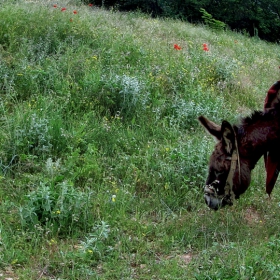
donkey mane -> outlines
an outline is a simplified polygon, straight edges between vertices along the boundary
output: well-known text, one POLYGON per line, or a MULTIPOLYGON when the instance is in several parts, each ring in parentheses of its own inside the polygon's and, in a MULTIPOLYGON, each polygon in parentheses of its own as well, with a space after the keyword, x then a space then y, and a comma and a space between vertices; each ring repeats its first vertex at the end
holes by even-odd
POLYGON ((271 112, 270 111, 266 113, 262 111, 255 111, 250 115, 241 119, 241 121, 239 125, 237 125, 238 128, 243 130, 244 128, 249 127, 255 124, 260 121, 269 121, 276 118, 275 117, 274 114, 271 112))
POLYGON ((264 118, 266 119, 271 118, 271 114, 267 113, 265 113, 262 111, 254 111, 250 116, 244 117, 241 121, 241 125, 245 126, 249 126, 255 123, 260 120, 264 120, 264 118))
POLYGON ((243 126, 243 127, 252 125, 259 121, 268 121, 275 120, 275 122, 278 118, 280 121, 280 107, 279 109, 275 108, 272 109, 267 111, 268 112, 260 111, 255 111, 249 116, 245 117, 241 119, 241 124, 236 126, 239 126, 237 127, 243 126))

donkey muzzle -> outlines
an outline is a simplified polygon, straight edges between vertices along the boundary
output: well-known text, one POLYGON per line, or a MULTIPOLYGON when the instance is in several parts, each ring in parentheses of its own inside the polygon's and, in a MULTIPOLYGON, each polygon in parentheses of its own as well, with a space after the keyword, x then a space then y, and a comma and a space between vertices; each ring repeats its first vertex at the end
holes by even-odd
POLYGON ((217 194, 214 188, 210 186, 205 186, 204 191, 204 197, 205 201, 209 208, 214 209, 212 210, 217 210, 221 208, 223 203, 222 202, 223 200, 217 196, 217 194))

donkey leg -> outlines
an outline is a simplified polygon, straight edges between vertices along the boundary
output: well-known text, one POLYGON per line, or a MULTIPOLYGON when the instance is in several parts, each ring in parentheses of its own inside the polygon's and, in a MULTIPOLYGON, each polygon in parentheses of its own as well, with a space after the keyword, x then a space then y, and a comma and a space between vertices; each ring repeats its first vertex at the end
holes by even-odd
POLYGON ((264 156, 264 161, 266 172, 267 170, 267 161, 268 153, 265 153, 264 156))
POLYGON ((279 160, 275 159, 269 154, 266 156, 266 160, 265 163, 267 175, 266 180, 266 191, 269 197, 274 187, 276 181, 278 177, 280 165, 279 160))

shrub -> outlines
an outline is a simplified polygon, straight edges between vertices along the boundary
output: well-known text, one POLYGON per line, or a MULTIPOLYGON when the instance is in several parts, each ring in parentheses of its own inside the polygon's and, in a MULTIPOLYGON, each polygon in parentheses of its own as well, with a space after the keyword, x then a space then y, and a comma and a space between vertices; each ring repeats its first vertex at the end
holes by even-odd
POLYGON ((103 90, 100 102, 105 108, 109 108, 112 115, 120 114, 125 117, 132 117, 136 115, 140 115, 143 111, 149 99, 149 92, 147 91, 143 82, 140 82, 138 78, 125 75, 120 76, 116 75, 109 78, 105 76, 102 77, 103 86, 103 90))
POLYGON ((68 182, 64 181, 56 185, 52 185, 41 182, 40 183, 37 189, 25 196, 25 202, 23 206, 19 208, 19 213, 22 227, 32 229, 39 226, 49 230, 54 234, 56 233, 62 235, 72 233, 79 229, 86 229, 89 223, 89 213, 91 193, 83 192, 76 189, 68 182))
POLYGON ((206 25, 207 25, 211 28, 217 30, 224 30, 226 26, 226 24, 218 20, 214 19, 212 15, 208 13, 205 9, 201 8, 200 11, 202 13, 202 17, 206 25))
POLYGON ((79 249, 81 256, 88 259, 93 260, 97 260, 102 258, 105 254, 107 252, 112 250, 113 249, 106 244, 106 243, 109 237, 110 231, 110 227, 106 222, 102 221, 101 222, 101 223, 94 226, 90 232, 85 237, 85 241, 81 241, 81 245, 79 249))

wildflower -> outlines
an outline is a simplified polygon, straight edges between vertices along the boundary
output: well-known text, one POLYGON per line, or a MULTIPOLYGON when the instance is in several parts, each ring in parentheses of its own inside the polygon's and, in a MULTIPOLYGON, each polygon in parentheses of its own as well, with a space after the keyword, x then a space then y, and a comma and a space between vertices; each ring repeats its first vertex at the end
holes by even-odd
POLYGON ((94 252, 91 250, 89 248, 87 252, 90 254, 92 254, 94 252))
POLYGON ((116 195, 112 195, 112 202, 115 202, 116 200, 116 195))
POLYGON ((205 51, 209 51, 208 45, 205 43, 203 45, 203 50, 205 51))
POLYGON ((167 182, 164 186, 165 190, 169 189, 169 184, 167 182))
POLYGON ((205 42, 203 45, 203 49, 204 51, 208 51, 209 49, 207 44, 205 42))
POLYGON ((78 13, 76 9, 75 11, 74 9, 73 14, 77 14, 78 13))
POLYGON ((48 242, 49 245, 53 245, 57 243, 55 239, 52 239, 49 241, 48 242))
POLYGON ((91 3, 87 5, 90 7, 92 7, 94 5, 91 3))
POLYGON ((178 44, 174 44, 174 49, 179 50, 181 50, 181 48, 178 44))
POLYGON ((55 8, 57 8, 57 5, 55 4, 52 6, 55 8))
POLYGON ((62 12, 67 10, 66 9, 64 6, 61 10, 62 12))

